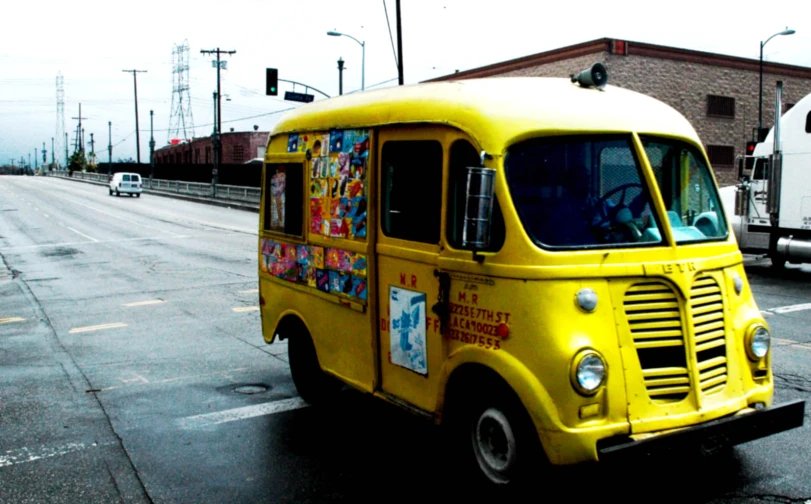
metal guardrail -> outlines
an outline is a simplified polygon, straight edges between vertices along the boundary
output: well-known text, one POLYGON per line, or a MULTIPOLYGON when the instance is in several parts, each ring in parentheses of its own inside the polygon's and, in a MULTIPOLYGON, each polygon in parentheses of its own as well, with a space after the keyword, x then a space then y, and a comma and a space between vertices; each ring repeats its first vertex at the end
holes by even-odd
MULTIPOLYGON (((242 201, 259 204, 261 194, 261 189, 257 187, 225 185, 221 184, 216 184, 216 193, 212 184, 158 179, 142 178, 142 186, 144 190, 176 193, 235 201, 242 201)), ((109 180, 108 175, 88 172, 81 172, 75 171, 72 178, 97 182, 107 184, 109 180)), ((70 178, 67 172, 50 172, 49 175, 70 178)))

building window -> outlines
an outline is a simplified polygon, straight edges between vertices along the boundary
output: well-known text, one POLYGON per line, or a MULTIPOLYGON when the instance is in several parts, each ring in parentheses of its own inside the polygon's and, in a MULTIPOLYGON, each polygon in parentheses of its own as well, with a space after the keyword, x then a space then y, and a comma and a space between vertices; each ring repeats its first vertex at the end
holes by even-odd
POLYGON ((198 148, 196 149, 195 150, 195 163, 198 164, 200 163, 200 149, 198 148))
POLYGON ((236 163, 242 163, 244 160, 244 146, 242 145, 235 145, 233 148, 233 162, 236 163))
POLYGON ((442 145, 437 141, 389 141, 384 144, 382 150, 382 185, 383 233, 389 237, 418 242, 437 244, 440 238, 441 214, 443 157, 442 145))
POLYGON ((205 163, 207 164, 211 163, 211 147, 209 146, 208 145, 205 149, 205 163))
POLYGON ((713 167, 731 167, 734 165, 735 155, 735 150, 733 146, 708 145, 706 150, 710 162, 713 167))
POLYGON ((708 95, 707 105, 707 115, 711 117, 730 118, 735 118, 735 99, 731 97, 712 95, 708 95))
POLYGON ((304 173, 302 164, 267 164, 265 177, 266 185, 264 189, 264 229, 290 235, 303 236, 303 185, 304 173))

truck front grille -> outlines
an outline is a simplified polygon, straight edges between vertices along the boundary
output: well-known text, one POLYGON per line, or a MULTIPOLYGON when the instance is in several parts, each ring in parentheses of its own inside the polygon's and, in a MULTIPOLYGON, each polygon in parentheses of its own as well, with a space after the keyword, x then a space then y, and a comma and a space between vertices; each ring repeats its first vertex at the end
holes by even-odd
POLYGON ((685 341, 678 298, 673 289, 663 282, 650 282, 633 285, 626 293, 624 299, 624 309, 640 362, 646 389, 652 400, 659 402, 673 402, 683 400, 691 390, 684 346, 685 341))
POLYGON ((722 293, 720 287, 714 278, 707 276, 697 278, 692 287, 690 295, 690 304, 692 316, 692 322, 696 353, 697 368, 699 372, 699 388, 705 395, 720 391, 725 387, 727 380, 727 366, 724 313, 722 293))
POLYGON ((634 284, 626 291, 623 302, 625 314, 639 361, 647 393, 654 402, 674 402, 682 400, 690 393, 692 379, 688 368, 695 368, 698 373, 698 389, 704 396, 723 390, 727 382, 727 362, 724 313, 722 289, 713 276, 706 274, 695 279, 690 291, 689 304, 691 317, 688 326, 684 327, 679 297, 674 289, 666 283, 655 281, 634 284), (686 338, 692 338, 693 355, 685 349, 686 338))

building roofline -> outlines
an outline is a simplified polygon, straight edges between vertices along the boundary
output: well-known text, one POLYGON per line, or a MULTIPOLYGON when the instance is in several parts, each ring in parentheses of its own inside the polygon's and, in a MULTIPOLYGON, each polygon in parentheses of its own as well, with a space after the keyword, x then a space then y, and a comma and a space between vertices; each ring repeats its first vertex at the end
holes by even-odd
MULTIPOLYGON (((620 39, 601 38, 590 41, 484 66, 430 79, 424 82, 446 81, 467 78, 479 78, 502 74, 508 72, 602 52, 611 53, 612 42, 620 39)), ((760 67, 760 60, 658 45, 625 40, 628 56, 643 56, 758 72, 760 67)), ((763 73, 785 75, 783 76, 811 79, 811 68, 807 67, 763 61, 763 73)))

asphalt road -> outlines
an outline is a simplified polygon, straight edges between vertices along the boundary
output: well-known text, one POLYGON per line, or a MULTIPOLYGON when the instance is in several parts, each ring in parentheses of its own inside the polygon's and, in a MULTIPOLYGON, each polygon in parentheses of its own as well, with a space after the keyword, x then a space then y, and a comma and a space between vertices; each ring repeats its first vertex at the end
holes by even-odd
MULTIPOLYGON (((285 344, 264 345, 259 324, 256 263, 257 214, 145 194, 141 198, 109 197, 105 188, 61 179, 0 176, 0 284, 0 502, 212 502, 317 502, 479 500, 447 458, 436 427, 349 390, 338 404, 327 410, 309 408, 298 398, 288 370, 285 344)), ((518 500, 653 502, 811 502, 811 421, 802 428, 739 446, 733 453, 705 460, 645 461, 631 466, 566 469, 539 476, 537 494, 519 496, 518 500)), ((773 273, 766 262, 749 258, 746 268, 759 305, 766 312, 775 340, 776 402, 811 397, 811 304, 811 267, 788 266, 783 272, 773 273)))

